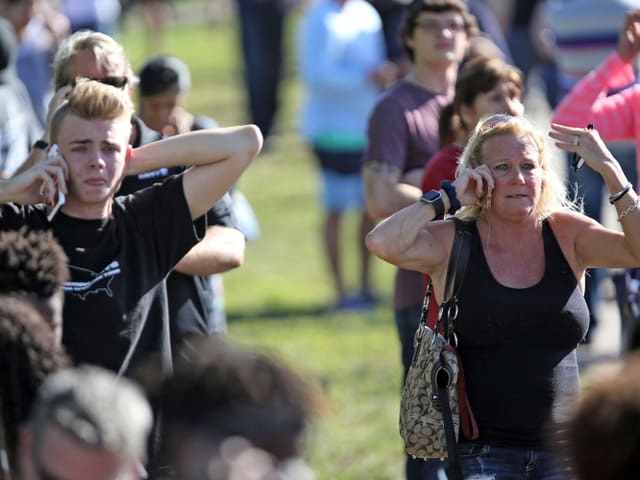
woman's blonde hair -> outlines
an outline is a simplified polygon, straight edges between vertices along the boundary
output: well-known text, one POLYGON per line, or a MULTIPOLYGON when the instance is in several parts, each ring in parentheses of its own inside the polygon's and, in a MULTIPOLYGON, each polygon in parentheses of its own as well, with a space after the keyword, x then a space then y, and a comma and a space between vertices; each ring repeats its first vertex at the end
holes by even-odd
MULTIPOLYGON (((576 201, 571 201, 567 199, 564 185, 557 173, 552 168, 546 151, 544 134, 525 117, 502 114, 492 114, 481 119, 476 126, 460 158, 456 173, 456 177, 466 168, 476 168, 485 163, 483 156, 483 146, 488 139, 502 135, 528 139, 538 152, 538 159, 542 173, 540 198, 535 210, 539 219, 545 218, 559 210, 566 209, 579 211, 580 207, 576 201)), ((476 219, 482 215, 486 207, 482 205, 468 205, 461 208, 456 214, 458 218, 470 220, 476 219)))

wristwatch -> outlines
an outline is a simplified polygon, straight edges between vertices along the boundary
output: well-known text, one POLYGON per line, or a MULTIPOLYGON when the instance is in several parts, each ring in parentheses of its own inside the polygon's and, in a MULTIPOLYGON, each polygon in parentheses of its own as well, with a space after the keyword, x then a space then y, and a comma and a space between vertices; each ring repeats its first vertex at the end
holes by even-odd
POLYGON ((39 139, 41 140, 38 140, 33 144, 32 149, 36 149, 45 150, 49 147, 49 143, 46 142, 46 141, 39 139))
POLYGON ((434 207, 436 215, 435 216, 436 219, 444 216, 445 210, 445 206, 440 192, 435 190, 431 190, 423 195, 420 200, 420 202, 431 205, 434 207))

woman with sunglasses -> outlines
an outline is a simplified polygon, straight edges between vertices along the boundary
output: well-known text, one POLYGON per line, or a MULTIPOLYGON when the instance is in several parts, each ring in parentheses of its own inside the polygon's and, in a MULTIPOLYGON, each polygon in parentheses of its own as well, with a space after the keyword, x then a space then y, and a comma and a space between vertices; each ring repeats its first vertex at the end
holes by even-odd
POLYGON ((622 227, 622 232, 603 227, 567 202, 563 184, 549 163, 544 135, 523 117, 500 114, 483 119, 475 129, 461 157, 455 180, 379 223, 368 236, 367 245, 375 255, 399 267, 431 275, 436 299, 441 301, 454 233, 454 222, 468 222, 471 233, 471 252, 459 297, 460 313, 456 322, 458 349, 465 371, 467 394, 479 428, 479 438, 472 443, 460 438, 459 454, 465 479, 477 475, 490 478, 531 479, 572 479, 571 464, 559 448, 557 432, 580 391, 576 349, 588 328, 588 311, 583 295, 585 269, 592 267, 622 267, 640 264, 640 200, 596 131, 553 124, 550 134, 559 149, 579 154, 588 166, 600 174, 608 188, 622 227), (445 212, 454 218, 437 221, 445 212))

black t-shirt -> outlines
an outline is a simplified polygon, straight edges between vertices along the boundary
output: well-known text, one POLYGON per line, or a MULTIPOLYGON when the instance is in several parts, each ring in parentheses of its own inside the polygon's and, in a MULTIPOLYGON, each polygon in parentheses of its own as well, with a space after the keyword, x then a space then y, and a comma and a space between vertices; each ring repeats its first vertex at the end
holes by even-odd
MULTIPOLYGON (((213 291, 209 277, 203 276, 192 276, 173 271, 167 278, 167 288, 171 334, 171 342, 177 344, 186 336, 193 335, 209 335, 218 329, 219 320, 213 317, 221 313, 215 311, 214 304, 213 291)), ((151 186, 171 176, 183 172, 187 167, 180 167, 164 168, 125 178, 117 195, 127 195, 151 186)), ((231 196, 227 192, 206 215, 207 226, 217 225, 227 227, 237 228, 237 222, 233 213, 231 196)), ((157 132, 148 128, 138 117, 133 119, 138 132, 137 146, 146 144, 160 139, 161 135, 157 132)), ((207 117, 197 116, 192 129, 214 128, 217 124, 207 117)))
POLYGON ((76 363, 91 363, 125 374, 139 361, 151 353, 159 352, 167 369, 171 364, 171 349, 168 306, 165 277, 173 267, 204 235, 206 226, 203 221, 192 222, 184 194, 182 176, 177 176, 135 195, 115 198, 111 218, 88 220, 74 218, 59 212, 50 225, 46 218, 45 205, 25 206, 6 204, 0 206, 0 229, 16 229, 25 224, 34 229, 52 229, 69 258, 70 281, 65 284, 63 343, 76 363))
MULTIPOLYGON (((212 288, 208 277, 186 275, 173 270, 167 278, 167 286, 168 300, 171 329, 171 342, 177 344, 187 335, 211 335, 216 328, 216 322, 213 317, 215 313, 213 309, 214 302, 212 288)), ((136 176, 127 177, 117 195, 138 191, 163 180, 184 170, 184 167, 176 167, 169 169, 162 169, 136 176)), ((216 225, 228 227, 236 227, 236 222, 232 210, 230 194, 226 193, 206 215, 207 226, 216 225)))
MULTIPOLYGON (((561 420, 573 404, 579 391, 579 375, 575 349, 587 331, 589 312, 576 278, 558 243, 549 223, 545 219, 543 227, 545 270, 542 280, 529 288, 510 288, 499 283, 494 277, 487 262, 477 228, 473 224, 471 253, 459 297, 459 316, 456 323, 458 350, 464 366, 467 393, 480 433, 479 442, 508 447, 541 448, 548 446, 553 421, 561 420)), ((523 257, 523 269, 528 259, 523 257)))

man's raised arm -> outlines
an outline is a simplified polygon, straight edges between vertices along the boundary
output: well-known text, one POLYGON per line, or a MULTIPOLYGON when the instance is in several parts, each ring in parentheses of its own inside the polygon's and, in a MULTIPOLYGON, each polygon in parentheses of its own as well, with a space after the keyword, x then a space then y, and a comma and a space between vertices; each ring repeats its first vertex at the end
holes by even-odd
POLYGON ((242 126, 195 131, 171 137, 145 145, 134 150, 132 157, 125 171, 125 175, 132 175, 165 167, 181 166, 186 164, 193 166, 184 175, 184 191, 192 219, 196 219, 207 211, 236 183, 240 176, 259 152, 262 146, 262 136, 260 130, 254 125, 242 126))

